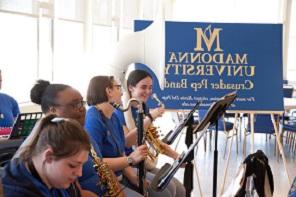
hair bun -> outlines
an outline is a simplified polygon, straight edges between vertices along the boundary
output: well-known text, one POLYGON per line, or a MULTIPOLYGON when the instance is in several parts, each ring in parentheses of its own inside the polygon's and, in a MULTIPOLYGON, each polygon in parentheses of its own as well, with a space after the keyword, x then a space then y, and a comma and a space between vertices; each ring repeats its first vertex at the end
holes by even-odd
POLYGON ((49 81, 41 80, 37 80, 36 84, 35 84, 31 90, 30 95, 30 97, 32 102, 37 104, 41 104, 42 98, 43 95, 46 89, 50 84, 50 82, 49 81))

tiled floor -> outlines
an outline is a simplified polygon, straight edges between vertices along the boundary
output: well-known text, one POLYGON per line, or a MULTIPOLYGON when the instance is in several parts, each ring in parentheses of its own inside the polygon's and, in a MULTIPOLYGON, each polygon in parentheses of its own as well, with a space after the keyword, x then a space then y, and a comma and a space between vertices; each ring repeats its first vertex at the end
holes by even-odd
MULTIPOLYGON (((267 155, 272 171, 274 180, 275 190, 273 196, 278 197, 287 196, 288 191, 290 186, 289 185, 288 180, 281 157, 280 156, 278 161, 274 153, 275 141, 275 137, 271 135, 271 138, 266 140, 265 134, 255 134, 255 143, 254 150, 260 149, 267 155)), ((202 196, 212 196, 213 159, 214 140, 212 138, 212 147, 210 150, 209 138, 208 136, 207 151, 204 150, 204 140, 201 140, 196 151, 195 160, 197 171, 199 177, 202 196)), ((235 176, 239 165, 240 165, 244 158, 242 152, 242 139, 238 143, 238 155, 236 152, 236 143, 233 141, 228 171, 226 178, 225 190, 227 188, 235 176)), ((223 180, 226 163, 226 158, 224 158, 225 136, 222 132, 219 132, 218 143, 218 187, 217 189, 219 197, 223 180)), ((296 176, 296 156, 291 154, 285 147, 285 152, 288 170, 292 179, 296 176)), ((172 123, 171 119, 164 116, 163 120, 156 123, 160 126, 164 135, 170 128, 174 128, 174 123, 172 123)), ((196 172, 194 172, 194 189, 192 193, 192 197, 201 196, 198 186, 196 172)), ((187 149, 184 141, 185 137, 185 133, 182 133, 180 142, 177 147, 177 151, 180 153, 187 149)), ((161 167, 165 162, 172 163, 174 161, 165 156, 160 156, 159 158, 158 167, 161 167)), ((175 176, 177 178, 181 181, 183 180, 184 169, 179 169, 175 176)), ((247 155, 250 154, 250 136, 247 136, 247 155)), ((172 146, 172 147, 176 147, 176 141, 172 146)))

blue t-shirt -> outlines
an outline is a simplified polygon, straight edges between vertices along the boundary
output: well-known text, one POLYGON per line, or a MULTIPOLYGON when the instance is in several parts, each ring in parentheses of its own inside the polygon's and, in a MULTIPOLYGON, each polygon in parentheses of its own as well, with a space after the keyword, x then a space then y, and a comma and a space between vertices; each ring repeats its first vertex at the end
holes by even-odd
POLYGON ((121 111, 117 109, 115 109, 114 112, 115 114, 118 118, 120 122, 120 124, 126 126, 125 118, 124 117, 124 113, 121 111))
POLYGON ((46 197, 66 197, 71 196, 66 189, 58 189, 54 188, 50 189, 42 182, 41 182, 30 173, 21 159, 17 158, 12 160, 6 165, 5 170, 5 175, 2 179, 4 195, 6 197, 24 197, 22 196, 39 197, 41 196, 46 197))
POLYGON ((18 105, 15 99, 10 96, 6 94, 0 93, 0 127, 12 127, 15 119, 20 112, 18 105))
MULTIPOLYGON (((104 189, 102 185, 98 185, 100 179, 94 167, 94 161, 91 155, 89 155, 86 163, 84 163, 82 171, 82 176, 78 179, 82 189, 84 189, 92 192, 98 194, 96 195, 102 196, 104 189)), ((91 136, 90 135, 90 140, 93 147, 96 152, 98 157, 102 158, 102 156, 99 148, 95 141, 93 140, 91 136)))
MULTIPOLYGON (((92 137, 99 147, 101 151, 103 157, 108 158, 114 158, 122 156, 124 153, 125 143, 124 132, 121 124, 119 119, 115 113, 113 113, 110 119, 106 118, 101 111, 97 110, 97 107, 92 106, 87 110, 86 114, 85 127, 90 136, 92 137)), ((123 172, 119 171, 114 173, 118 176, 123 172)))
MULTIPOLYGON (((124 113, 121 111, 116 109, 114 112, 118 118, 120 122, 120 124, 126 126, 125 118, 124 117, 124 113)), ((131 147, 125 147, 125 153, 127 156, 131 154, 133 152, 133 148, 131 147)))

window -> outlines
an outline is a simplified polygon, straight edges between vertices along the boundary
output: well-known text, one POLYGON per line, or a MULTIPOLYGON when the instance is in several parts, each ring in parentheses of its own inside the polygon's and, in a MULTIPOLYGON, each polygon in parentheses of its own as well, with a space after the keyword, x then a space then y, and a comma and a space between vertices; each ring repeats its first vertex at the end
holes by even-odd
MULTIPOLYGON (((93 0, 89 11, 85 0, 63 0, 55 1, 54 9, 55 17, 54 24, 47 14, 48 10, 41 11, 46 14, 40 18, 39 23, 37 18, 38 8, 38 0, 0 0, 0 26, 1 30, 0 39, 0 67, 3 71, 3 91, 13 96, 20 102, 29 101, 29 92, 35 80, 40 78, 56 82, 70 84, 85 94, 88 82, 92 76, 100 74, 110 74, 110 64, 112 60, 112 49, 118 38, 133 31, 133 20, 138 18, 153 19, 158 9, 159 1, 155 0, 144 0, 140 1, 134 0, 113 1, 107 0, 93 0), (93 24, 87 34, 84 24, 85 16, 87 12, 92 12, 92 20, 93 24), (91 53, 85 53, 85 40, 91 40, 91 53), (120 21, 120 32, 117 26, 120 21), (16 85, 16 81, 22 82, 16 85)), ((176 1, 165 1, 169 8, 166 12, 170 12, 171 20, 199 21, 204 22, 229 22, 252 23, 282 23, 283 15, 282 10, 283 2, 278 0, 264 0, 260 1, 252 0, 174 0, 176 1)), ((288 80, 293 80, 296 73, 296 60, 294 56, 296 49, 296 7, 295 0, 292 3, 289 50, 288 55, 288 80)), ((39 0, 43 2, 52 2, 48 0, 39 0)))
POLYGON ((288 52, 287 71, 287 80, 296 82, 295 76, 296 74, 296 59, 294 54, 296 53, 296 14, 296 0, 292 1, 290 25, 290 29, 289 44, 288 52))
POLYGON ((3 82, 2 87, 4 92, 9 94, 15 98, 19 102, 21 102, 29 100, 29 92, 37 76, 37 30, 37 23, 36 18, 31 17, 0 12, 0 27, 1 31, 0 42, 0 52, 1 56, 0 61, 0 67, 2 70, 3 82))

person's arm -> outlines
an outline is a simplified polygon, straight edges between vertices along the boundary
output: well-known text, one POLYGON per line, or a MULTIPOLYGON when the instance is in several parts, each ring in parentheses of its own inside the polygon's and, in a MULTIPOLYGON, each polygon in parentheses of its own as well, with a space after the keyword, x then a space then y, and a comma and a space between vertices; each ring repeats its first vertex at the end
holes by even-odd
MULTIPOLYGON (((136 186, 139 186, 139 179, 137 175, 132 167, 128 167, 124 169, 123 172, 124 176, 127 177, 127 178, 130 182, 136 186)), ((150 183, 146 178, 145 183, 147 188, 150 184, 150 183)))
POLYGON ((128 167, 124 169, 123 172, 124 176, 133 184, 136 186, 138 186, 138 177, 136 173, 135 172, 132 167, 128 167))
POLYGON ((82 190, 80 191, 81 193, 81 197, 97 197, 99 196, 94 193, 86 190, 82 190))
POLYGON ((90 136, 92 143, 95 144, 95 149, 97 146, 100 151, 100 155, 103 150, 103 139, 105 139, 107 135, 107 129, 106 129, 99 113, 94 107, 91 107, 86 113, 85 123, 84 128, 85 126, 85 129, 90 136))
MULTIPOLYGON (((126 125, 124 120, 123 127, 123 128, 125 135, 125 141, 126 139, 125 145, 126 147, 130 147, 137 144, 137 128, 133 128, 129 130, 126 125)), ((156 118, 161 117, 165 110, 163 107, 158 107, 160 108, 151 109, 150 111, 150 115, 145 117, 143 120, 144 131, 145 130, 147 130, 152 123, 156 118)))
POLYGON ((127 157, 125 156, 121 157, 111 158, 103 158, 103 161, 106 162, 111 170, 116 171, 122 170, 129 166, 128 162, 127 161, 127 157))
POLYGON ((166 156, 170 157, 175 160, 179 157, 179 154, 174 150, 167 144, 166 144, 161 141, 160 140, 161 145, 164 150, 163 154, 168 155, 166 156))
MULTIPOLYGON (((94 109, 89 109, 89 110, 86 115, 86 119, 85 128, 92 138, 94 142, 102 151, 103 148, 103 139, 106 138, 106 130, 102 121, 100 120, 98 112, 94 109)), ((111 170, 116 171, 121 170, 128 166, 126 159, 126 157, 118 157, 114 158, 103 158, 103 161, 106 162, 111 170)))
MULTIPOLYGON (((122 170, 129 166, 129 164, 126 156, 124 155, 125 156, 114 158, 103 158, 103 161, 107 163, 110 169, 114 171, 122 170)), ((135 165, 142 161, 146 158, 148 152, 147 147, 146 145, 142 145, 138 147, 137 146, 136 150, 132 152, 129 156, 132 160, 133 163, 131 164, 135 165)))
POLYGON ((137 129, 135 128, 130 131, 128 129, 124 124, 123 127, 125 138, 125 145, 128 149, 129 148, 134 145, 136 145, 137 141, 137 129))
POLYGON ((158 107, 158 108, 151 109, 150 108, 149 113, 147 113, 143 121, 144 126, 144 130, 147 130, 154 120, 162 116, 165 111, 166 110, 162 107, 158 107))
POLYGON ((165 111, 165 108, 161 107, 157 107, 159 108, 150 109, 149 112, 151 115, 153 119, 153 120, 157 119, 157 118, 162 116, 165 111))
POLYGON ((133 145, 135 145, 137 141, 137 132, 136 128, 132 129, 129 132, 129 129, 127 128, 125 119, 124 114, 122 111, 116 110, 115 109, 115 114, 116 114, 119 120, 121 125, 124 132, 125 142, 125 147, 129 148, 133 145))

